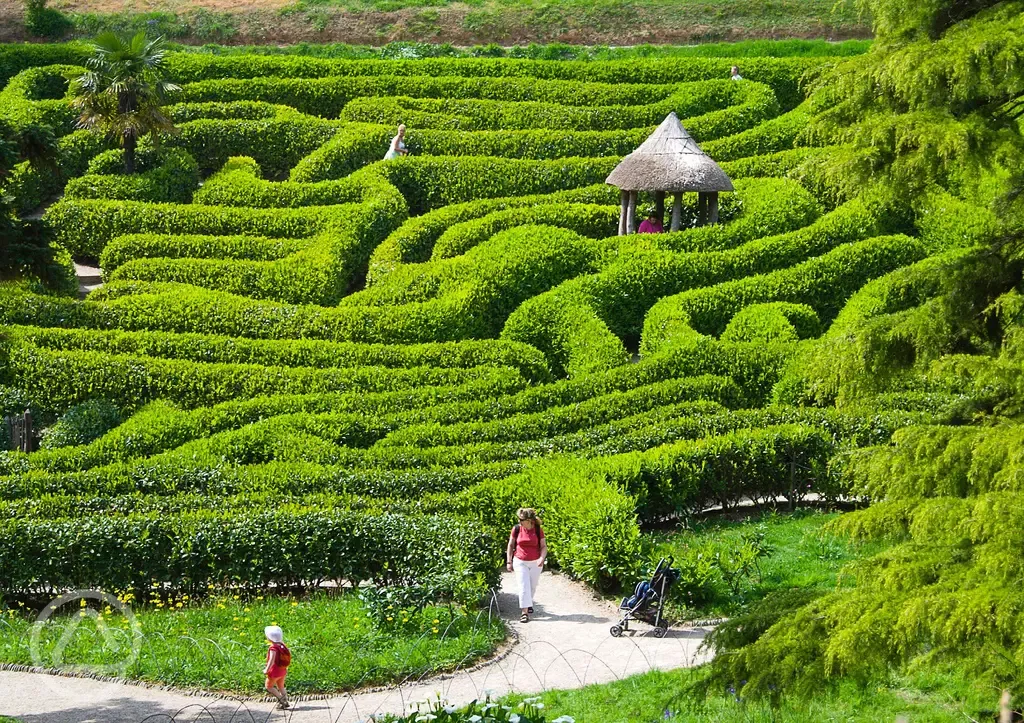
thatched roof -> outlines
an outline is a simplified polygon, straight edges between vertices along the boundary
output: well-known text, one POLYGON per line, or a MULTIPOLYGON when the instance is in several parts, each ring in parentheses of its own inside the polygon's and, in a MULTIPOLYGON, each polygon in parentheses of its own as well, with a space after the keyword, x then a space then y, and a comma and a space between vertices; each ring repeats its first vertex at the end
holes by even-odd
POLYGON ((724 172, 697 144, 682 126, 674 111, 663 122, 651 136, 635 151, 627 156, 609 175, 605 182, 626 191, 657 191, 676 192, 709 191, 733 191, 732 182, 724 172))

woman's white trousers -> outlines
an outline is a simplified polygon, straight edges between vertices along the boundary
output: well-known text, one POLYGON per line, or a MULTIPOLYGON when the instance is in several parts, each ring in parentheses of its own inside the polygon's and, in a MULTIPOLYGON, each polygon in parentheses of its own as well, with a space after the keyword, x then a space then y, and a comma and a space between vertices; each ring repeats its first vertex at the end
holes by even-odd
POLYGON ((519 605, 522 610, 534 606, 534 596, 541 574, 540 560, 526 561, 514 557, 513 562, 513 568, 519 588, 519 605))

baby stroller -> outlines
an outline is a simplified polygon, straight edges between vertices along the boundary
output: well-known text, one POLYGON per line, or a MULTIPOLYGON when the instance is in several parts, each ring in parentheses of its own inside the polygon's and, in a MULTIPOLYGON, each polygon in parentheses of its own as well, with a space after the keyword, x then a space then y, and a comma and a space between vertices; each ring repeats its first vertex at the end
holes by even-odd
POLYGON ((670 624, 662 617, 667 594, 672 585, 678 580, 680 574, 679 570, 671 567, 675 558, 669 557, 660 560, 650 580, 638 583, 632 596, 623 600, 619 608, 623 615, 620 621, 609 629, 612 637, 620 637, 625 630, 629 630, 629 620, 638 620, 654 626, 653 635, 658 638, 664 637, 670 624))

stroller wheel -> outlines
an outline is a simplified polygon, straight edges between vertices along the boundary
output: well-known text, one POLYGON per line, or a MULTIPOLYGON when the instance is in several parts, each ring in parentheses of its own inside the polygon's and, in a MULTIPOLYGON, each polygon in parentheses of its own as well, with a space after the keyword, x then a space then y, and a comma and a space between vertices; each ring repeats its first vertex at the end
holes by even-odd
POLYGON ((619 638, 622 634, 622 628, 618 625, 613 625, 610 629, 610 633, 612 637, 619 638))
POLYGON ((664 638, 667 633, 667 629, 663 627, 656 627, 653 631, 654 637, 659 638, 664 638))

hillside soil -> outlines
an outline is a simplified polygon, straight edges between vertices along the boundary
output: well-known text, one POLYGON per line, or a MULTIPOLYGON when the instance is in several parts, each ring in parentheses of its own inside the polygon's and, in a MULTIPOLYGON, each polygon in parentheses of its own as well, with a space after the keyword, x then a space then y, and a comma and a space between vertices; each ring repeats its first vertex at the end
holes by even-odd
MULTIPOLYGON (((592 45, 680 44, 751 39, 818 38, 837 40, 870 36, 870 23, 850 9, 827 0, 548 0, 478 0, 470 4, 430 0, 429 7, 419 0, 248 0, 55 0, 48 5, 70 15, 76 25, 74 35, 89 36, 101 27, 150 27, 183 43, 286 44, 301 42, 379 45, 400 41, 447 43, 463 46, 497 43, 505 46, 555 42, 592 45)), ((0 0, 0 42, 32 40, 24 28, 22 0, 0 0)))

